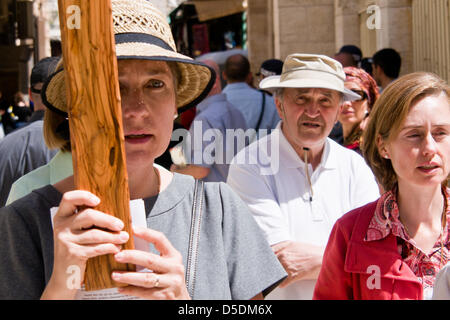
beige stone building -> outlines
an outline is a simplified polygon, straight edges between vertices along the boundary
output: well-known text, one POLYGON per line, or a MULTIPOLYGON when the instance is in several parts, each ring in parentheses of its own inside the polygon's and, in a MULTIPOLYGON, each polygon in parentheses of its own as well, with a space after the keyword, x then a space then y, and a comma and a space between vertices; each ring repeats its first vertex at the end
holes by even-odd
MULTIPOLYGON (((203 23, 220 17, 247 11, 242 26, 244 36, 243 46, 248 49, 252 70, 256 73, 262 61, 273 57, 284 59, 288 54, 296 52, 317 53, 332 56, 345 44, 354 44, 361 48, 365 57, 370 57, 379 49, 391 47, 400 52, 403 61, 401 74, 420 70, 433 71, 450 82, 450 0, 150 0, 168 15, 175 8, 183 3, 194 4, 197 10, 199 21, 203 23)), ((18 90, 27 93, 28 75, 34 62, 53 53, 49 40, 59 39, 59 23, 57 7, 57 0, 0 0, 0 84, 5 94, 11 95, 18 90)))
POLYGON ((354 44, 362 49, 364 57, 370 57, 378 50, 389 47, 396 49, 402 56, 402 74, 421 70, 434 72, 449 81, 450 77, 450 0, 248 0, 248 48, 253 70, 257 70, 263 60, 273 57, 283 59, 290 53, 298 52, 323 54, 333 56, 344 44, 354 44))

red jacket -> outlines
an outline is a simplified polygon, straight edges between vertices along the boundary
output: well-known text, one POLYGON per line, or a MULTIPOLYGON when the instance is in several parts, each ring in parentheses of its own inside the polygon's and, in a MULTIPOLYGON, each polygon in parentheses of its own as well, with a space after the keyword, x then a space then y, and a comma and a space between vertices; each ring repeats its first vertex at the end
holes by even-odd
POLYGON ((376 201, 354 210, 346 214, 336 222, 331 233, 323 259, 323 263, 315 289, 313 299, 341 300, 345 299, 370 300, 412 299, 423 300, 423 288, 417 277, 402 259, 397 249, 397 237, 391 234, 382 240, 376 241, 364 241, 369 224, 374 214, 377 202, 376 201))

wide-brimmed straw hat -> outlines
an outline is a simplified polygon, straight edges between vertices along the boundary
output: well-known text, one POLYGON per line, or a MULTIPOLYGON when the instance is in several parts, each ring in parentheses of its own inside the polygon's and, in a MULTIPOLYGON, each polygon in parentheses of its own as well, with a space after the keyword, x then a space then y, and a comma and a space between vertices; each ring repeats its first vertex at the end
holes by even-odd
MULTIPOLYGON (((180 113, 197 104, 206 97, 213 85, 215 78, 215 72, 210 67, 177 52, 169 24, 163 14, 148 1, 144 0, 111 0, 116 54, 118 60, 125 59, 135 59, 176 62, 181 76, 178 82, 176 93, 177 108, 180 113)), ((67 115, 67 108, 64 70, 59 69, 52 75, 44 85, 42 92, 43 101, 47 107, 60 114, 67 115)))
POLYGON ((342 93, 345 101, 353 101, 362 98, 358 95, 344 87, 346 76, 341 63, 329 57, 323 55, 305 54, 290 54, 285 60, 281 76, 271 76, 264 79, 260 82, 260 88, 273 91, 278 88, 320 88, 334 90, 342 93))

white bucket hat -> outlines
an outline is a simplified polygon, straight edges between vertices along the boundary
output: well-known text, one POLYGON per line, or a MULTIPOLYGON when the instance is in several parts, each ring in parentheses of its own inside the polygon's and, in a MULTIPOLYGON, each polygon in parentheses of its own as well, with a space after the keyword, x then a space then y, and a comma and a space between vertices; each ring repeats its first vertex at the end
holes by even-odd
POLYGON ((341 63, 329 57, 323 55, 305 54, 299 54, 295 53, 288 56, 285 60, 281 76, 271 76, 264 79, 260 82, 260 88, 273 91, 278 88, 320 88, 334 90, 343 93, 345 101, 353 101, 362 98, 353 92, 345 88, 344 84, 346 77, 341 63))

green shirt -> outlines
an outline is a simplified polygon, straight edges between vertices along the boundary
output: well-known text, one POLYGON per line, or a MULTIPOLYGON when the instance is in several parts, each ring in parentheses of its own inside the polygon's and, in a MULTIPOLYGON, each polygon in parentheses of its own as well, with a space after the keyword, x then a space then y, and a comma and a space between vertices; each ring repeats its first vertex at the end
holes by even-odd
POLYGON ((6 203, 8 205, 16 200, 25 196, 34 190, 40 188, 49 184, 53 184, 60 181, 69 176, 73 175, 72 156, 70 152, 65 152, 59 151, 49 163, 30 172, 15 181, 12 186, 6 203))

